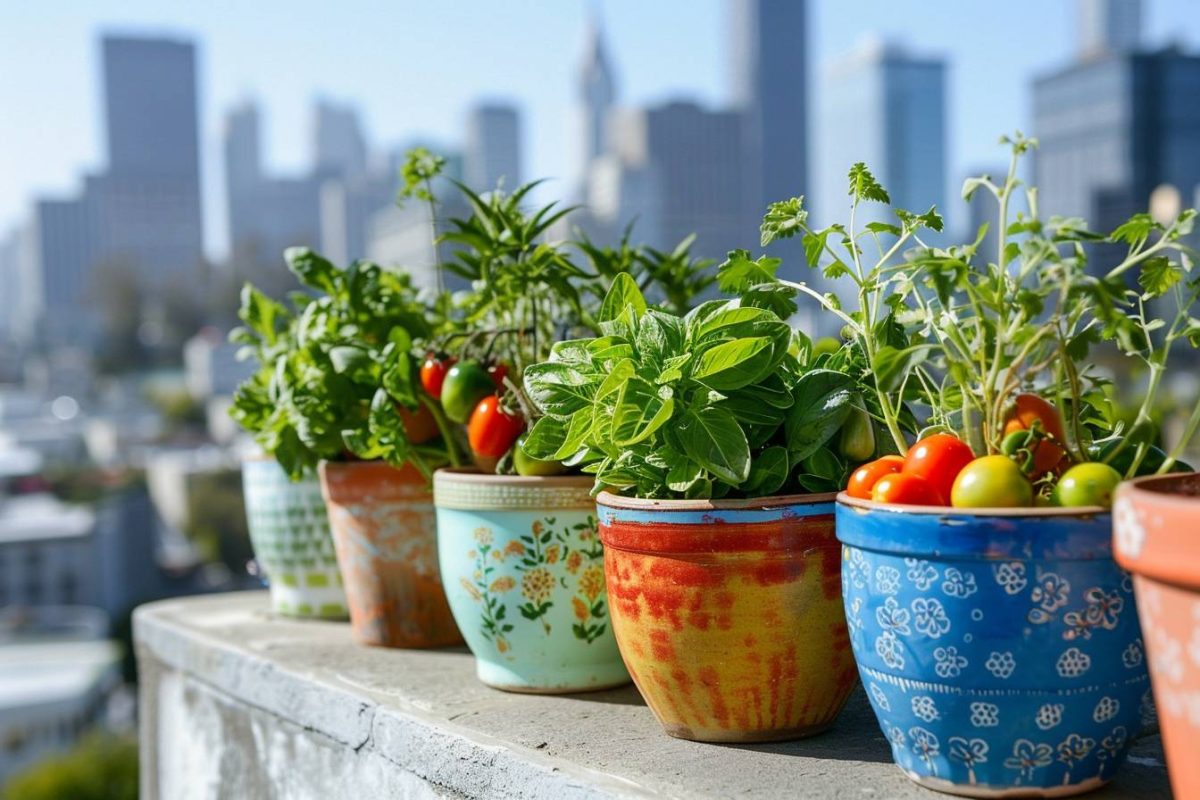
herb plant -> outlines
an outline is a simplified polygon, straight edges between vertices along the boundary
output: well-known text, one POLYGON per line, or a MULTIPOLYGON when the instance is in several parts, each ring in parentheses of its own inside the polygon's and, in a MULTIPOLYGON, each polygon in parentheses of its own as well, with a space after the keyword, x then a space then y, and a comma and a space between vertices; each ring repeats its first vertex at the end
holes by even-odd
POLYGON ((773 495, 785 491, 819 491, 836 489, 850 465, 837 451, 836 437, 856 405, 854 382, 850 376, 828 366, 829 354, 813 358, 811 343, 785 321, 794 310, 793 291, 771 286, 741 285, 737 299, 706 301, 682 316, 649 306, 632 276, 624 271, 616 276, 598 312, 600 336, 556 343, 548 360, 525 370, 525 391, 543 415, 529 434, 524 449, 535 458, 563 460, 596 475, 596 489, 652 498, 711 498, 773 495))

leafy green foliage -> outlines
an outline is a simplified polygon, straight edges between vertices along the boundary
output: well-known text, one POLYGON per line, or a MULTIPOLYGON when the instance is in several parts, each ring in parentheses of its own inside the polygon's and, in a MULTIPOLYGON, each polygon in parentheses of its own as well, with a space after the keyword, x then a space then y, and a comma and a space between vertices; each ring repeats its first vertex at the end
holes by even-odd
POLYGON ((812 347, 795 340, 786 320, 771 309, 748 303, 756 287, 747 286, 741 298, 704 302, 682 317, 647 305, 632 277, 623 272, 612 284, 599 316, 599 337, 559 342, 548 360, 525 371, 525 388, 534 405, 544 414, 529 434, 525 448, 534 457, 562 459, 596 475, 596 488, 645 497, 712 498, 777 494, 783 491, 829 491, 839 486, 850 466, 836 451, 833 441, 853 399, 853 380, 839 370, 829 354, 811 359, 812 347), (807 425, 809 412, 819 424, 807 425))
POLYGON ((406 155, 405 162, 401 165, 400 175, 402 182, 397 198, 398 202, 413 198, 426 202, 433 202, 433 195, 431 185, 433 180, 443 172, 445 165, 445 159, 432 153, 422 146, 410 150, 406 155))
POLYGON ((138 750, 136 738, 93 733, 68 753, 51 757, 10 777, 0 795, 5 800, 134 800, 138 797, 138 750))
POLYGON ((349 453, 363 459, 382 459, 397 466, 410 462, 427 475, 439 464, 458 461, 458 448, 436 404, 419 389, 414 358, 438 325, 433 309, 420 300, 409 276, 366 262, 356 262, 342 270, 308 248, 290 248, 285 255, 289 268, 316 296, 293 297, 293 310, 264 297, 252 287, 245 288, 240 315, 245 325, 232 334, 233 340, 246 345, 245 355, 258 359, 259 371, 236 392, 232 414, 294 478, 311 470, 319 459, 338 459, 349 453), (432 444, 412 445, 407 438, 400 409, 416 412, 423 406, 435 415, 443 436, 432 444))
POLYGON ((717 281, 711 270, 713 260, 693 258, 691 248, 695 240, 695 234, 687 236, 670 251, 661 251, 645 245, 630 245, 632 224, 624 232, 621 240, 616 247, 603 247, 595 244, 583 234, 572 243, 588 260, 598 279, 590 283, 589 287, 598 299, 604 297, 606 285, 622 273, 627 273, 633 277, 640 291, 654 298, 661 298, 661 306, 676 314, 685 314, 695 303, 717 281))

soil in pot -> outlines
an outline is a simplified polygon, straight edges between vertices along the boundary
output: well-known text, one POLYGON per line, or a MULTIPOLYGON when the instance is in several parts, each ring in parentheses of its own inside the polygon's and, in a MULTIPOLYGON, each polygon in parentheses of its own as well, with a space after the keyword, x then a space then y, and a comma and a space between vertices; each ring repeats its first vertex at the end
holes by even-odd
POLYGON ((832 496, 771 498, 743 501, 647 501, 600 494, 598 506, 614 629, 621 652, 641 693, 667 732, 676 737, 709 742, 748 742, 790 739, 820 733, 832 724, 856 682, 840 594, 840 551, 834 534, 832 496))
POLYGON ((1114 506, 1114 551, 1119 563, 1134 574, 1134 583, 1162 736, 1173 791, 1178 798, 1200 797, 1200 762, 1195 758, 1200 738, 1200 474, 1147 477, 1121 485, 1114 506))
POLYGON ((1098 509, 1004 510, 971 513, 950 509, 885 506, 841 496, 838 505, 838 537, 844 543, 843 585, 853 650, 866 691, 897 764, 920 785, 964 796, 1065 796, 1095 789, 1113 778, 1152 704, 1131 580, 1111 557, 1111 516, 1098 509))
POLYGON ((438 521, 439 559, 446 592, 459 627, 476 658, 478 678, 487 685, 510 692, 563 693, 597 690, 630 682, 612 631, 604 573, 604 550, 599 539, 590 476, 523 477, 495 475, 448 469, 435 473, 434 490, 438 521))
POLYGON ((401 470, 379 462, 322 463, 320 467, 321 486, 328 506, 329 519, 346 590, 354 636, 361 644, 409 648, 434 648, 462 642, 442 588, 437 559, 436 529, 431 495, 426 480, 410 465, 401 470))

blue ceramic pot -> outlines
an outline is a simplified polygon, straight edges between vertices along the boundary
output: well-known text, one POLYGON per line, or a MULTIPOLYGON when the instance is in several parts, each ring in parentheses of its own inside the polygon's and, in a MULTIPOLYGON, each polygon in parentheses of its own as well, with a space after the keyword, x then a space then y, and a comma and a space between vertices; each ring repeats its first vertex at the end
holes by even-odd
POLYGON ((862 681, 897 764, 916 782, 933 789, 971 796, 1064 796, 1094 789, 1113 778, 1150 704, 1149 684, 1130 578, 1111 557, 1112 516, 1099 510, 1029 509, 967 513, 956 510, 885 506, 841 496, 837 506, 837 535, 843 546, 842 584, 852 646, 862 681))

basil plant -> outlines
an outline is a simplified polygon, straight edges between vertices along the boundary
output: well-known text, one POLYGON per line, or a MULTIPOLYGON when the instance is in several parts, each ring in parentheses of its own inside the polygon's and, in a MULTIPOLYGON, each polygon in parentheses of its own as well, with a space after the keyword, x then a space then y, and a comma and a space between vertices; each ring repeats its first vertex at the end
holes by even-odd
POLYGON ((830 354, 816 355, 806 335, 792 330, 786 320, 795 310, 794 291, 774 285, 749 285, 736 273, 721 283, 724 290, 738 293, 733 299, 707 301, 681 316, 649 306, 629 274, 618 274, 597 314, 601 336, 557 342, 548 361, 528 367, 523 378, 527 394, 542 414, 528 435, 524 449, 535 458, 561 460, 596 476, 595 489, 647 498, 727 498, 835 491, 851 469, 875 451, 873 442, 860 459, 844 456, 842 429, 855 428, 865 413, 851 376, 836 368, 830 354))

